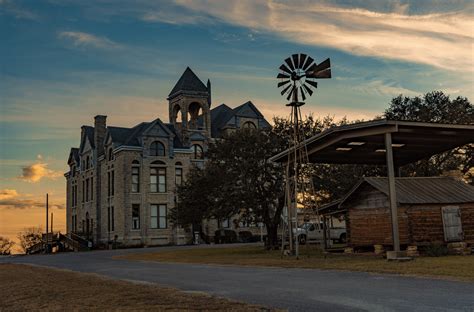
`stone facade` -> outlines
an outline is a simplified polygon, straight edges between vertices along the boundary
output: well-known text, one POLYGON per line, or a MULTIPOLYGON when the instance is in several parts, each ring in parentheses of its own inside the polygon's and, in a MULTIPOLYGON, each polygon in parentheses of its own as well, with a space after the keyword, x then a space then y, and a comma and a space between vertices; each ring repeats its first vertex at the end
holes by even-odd
MULTIPOLYGON (((116 241, 126 245, 158 245, 188 243, 193 237, 190 229, 179 229, 169 220, 169 212, 175 207, 177 184, 184 180, 191 167, 202 167, 205 162, 204 155, 210 143, 219 138, 227 130, 250 126, 258 128, 269 127, 268 123, 251 101, 233 109, 223 104, 211 110, 210 81, 206 85, 187 67, 168 97, 170 123, 164 123, 159 119, 149 122, 143 122, 131 128, 106 126, 106 116, 99 115, 95 117, 94 126, 82 126, 81 131, 81 139, 79 148, 72 148, 68 159, 69 171, 65 174, 67 195, 67 233, 73 232, 86 238, 97 244, 116 241)), ((205 226, 204 233, 212 235, 218 227, 217 222, 209 221, 205 226)), ((229 228, 235 227, 234 222, 229 222, 229 228)))

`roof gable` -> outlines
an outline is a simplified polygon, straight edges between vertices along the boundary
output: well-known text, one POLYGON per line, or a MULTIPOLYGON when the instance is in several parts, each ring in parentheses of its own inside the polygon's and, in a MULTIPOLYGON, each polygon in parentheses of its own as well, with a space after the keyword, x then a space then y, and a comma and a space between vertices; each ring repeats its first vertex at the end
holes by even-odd
POLYGON ((190 91, 208 93, 208 88, 204 84, 188 66, 177 82, 173 88, 169 95, 170 96, 181 91, 190 91))
POLYGON ((91 148, 93 149, 95 148, 94 141, 94 127, 84 125, 83 127, 82 125, 83 132, 83 136, 81 137, 81 141, 79 149, 80 153, 82 153, 83 152, 87 141, 91 148))
POLYGON ((172 136, 173 134, 167 126, 158 118, 152 122, 145 128, 141 134, 143 136, 148 136, 167 137, 172 136))
POLYGON ((233 109, 235 115, 240 117, 259 118, 264 118, 264 117, 261 113, 251 101, 247 101, 247 102, 233 109))
POLYGON ((80 164, 79 163, 79 149, 77 148, 71 148, 70 151, 67 163, 70 165, 73 163, 76 165, 80 164))

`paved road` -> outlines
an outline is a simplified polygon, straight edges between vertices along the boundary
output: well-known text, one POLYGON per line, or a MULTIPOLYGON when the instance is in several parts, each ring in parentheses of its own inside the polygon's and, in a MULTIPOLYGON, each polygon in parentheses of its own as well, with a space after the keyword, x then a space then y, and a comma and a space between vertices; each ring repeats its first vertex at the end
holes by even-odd
POLYGON ((173 264, 139 261, 115 260, 112 256, 129 253, 159 251, 171 248, 194 248, 192 247, 163 247, 142 249, 87 252, 1 258, 0 262, 23 263, 48 266, 76 271, 97 273, 113 278, 157 283, 161 285, 175 287, 185 291, 201 291, 246 302, 288 309, 292 311, 474 311, 474 283, 468 283, 355 272, 328 271, 309 269, 294 269, 182 264, 173 264))

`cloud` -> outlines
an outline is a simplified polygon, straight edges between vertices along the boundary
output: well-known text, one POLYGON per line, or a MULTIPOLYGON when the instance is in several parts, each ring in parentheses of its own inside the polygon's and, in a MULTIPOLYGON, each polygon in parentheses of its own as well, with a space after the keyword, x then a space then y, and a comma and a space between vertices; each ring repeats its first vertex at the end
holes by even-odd
POLYGON ((2 11, 14 16, 14 17, 18 19, 35 20, 35 21, 39 20, 39 16, 36 14, 24 8, 18 6, 17 4, 10 0, 0 0, 0 16, 2 15, 2 11))
POLYGON ((99 37, 89 33, 81 32, 67 31, 63 31, 58 33, 58 37, 61 39, 66 39, 72 41, 73 45, 77 47, 92 47, 104 49, 118 48, 120 45, 111 40, 105 37, 99 37))
POLYGON ((322 46, 338 49, 352 54, 419 63, 450 70, 472 72, 474 68, 472 53, 474 34, 474 19, 469 10, 457 12, 420 14, 421 15, 406 15, 407 5, 395 5, 392 12, 379 12, 358 8, 339 7, 334 5, 320 4, 302 0, 290 3, 273 1, 263 2, 244 0, 236 2, 212 0, 191 1, 187 0, 175 0, 178 4, 199 14, 206 14, 224 22, 257 30, 275 34, 287 40, 313 46, 322 46))
POLYGON ((18 196, 19 195, 17 191, 13 189, 2 189, 4 190, 0 190, 0 200, 4 200, 13 198, 18 196))
MULTIPOLYGON (((40 200, 28 198, 26 198, 30 196, 18 193, 15 189, 2 189, 0 192, 0 208, 13 209, 24 209, 41 208, 45 208, 45 202, 40 200), (24 198, 18 198, 22 196, 24 198)), ((64 204, 58 204, 50 203, 49 208, 62 209, 66 208, 64 204)))
POLYGON ((55 179, 63 175, 63 173, 59 171, 55 171, 48 168, 48 163, 44 162, 42 156, 38 154, 38 159, 36 163, 26 166, 22 167, 22 175, 18 177, 21 180, 34 183, 39 182, 42 178, 55 179))
MULTIPOLYGON (((0 208, 11 209, 34 209, 45 208, 45 202, 43 202, 31 199, 21 199, 16 198, 12 199, 0 200, 0 208)), ((63 209, 66 207, 62 204, 48 204, 49 208, 54 209, 63 209)))
POLYGON ((398 86, 396 83, 386 83, 381 80, 374 80, 369 82, 352 87, 354 90, 369 94, 376 94, 386 96, 397 96, 401 94, 405 96, 416 96, 422 93, 410 89, 398 86))

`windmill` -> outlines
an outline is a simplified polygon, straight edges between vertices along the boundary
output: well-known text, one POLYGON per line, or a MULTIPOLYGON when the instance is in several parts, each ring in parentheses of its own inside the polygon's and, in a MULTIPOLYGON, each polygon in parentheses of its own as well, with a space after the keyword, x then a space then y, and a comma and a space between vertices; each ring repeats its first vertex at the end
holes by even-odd
MULTIPOLYGON (((291 107, 290 123, 293 125, 293 136, 289 143, 289 151, 286 171, 286 216, 284 224, 285 228, 288 232, 289 245, 290 253, 294 255, 298 258, 299 252, 299 241, 298 236, 294 237, 295 232, 298 228, 298 196, 302 194, 302 200, 303 204, 308 202, 305 196, 309 183, 310 203, 312 203, 311 195, 314 195, 314 187, 311 179, 304 179, 301 174, 304 164, 309 162, 305 144, 303 148, 298 148, 301 142, 305 139, 300 127, 302 119, 300 107, 304 105, 307 97, 313 94, 318 85, 316 79, 322 79, 331 78, 330 58, 328 58, 319 64, 315 63, 314 58, 302 53, 300 54, 294 54, 290 57, 286 58, 283 64, 279 67, 280 73, 276 76, 279 80, 277 87, 281 89, 280 93, 290 102, 286 105, 291 107), (293 164, 293 168, 289 167, 293 164)), ((282 239, 282 252, 285 243, 285 239, 282 239)), ((319 220, 319 215, 316 208, 316 212, 319 220)))

